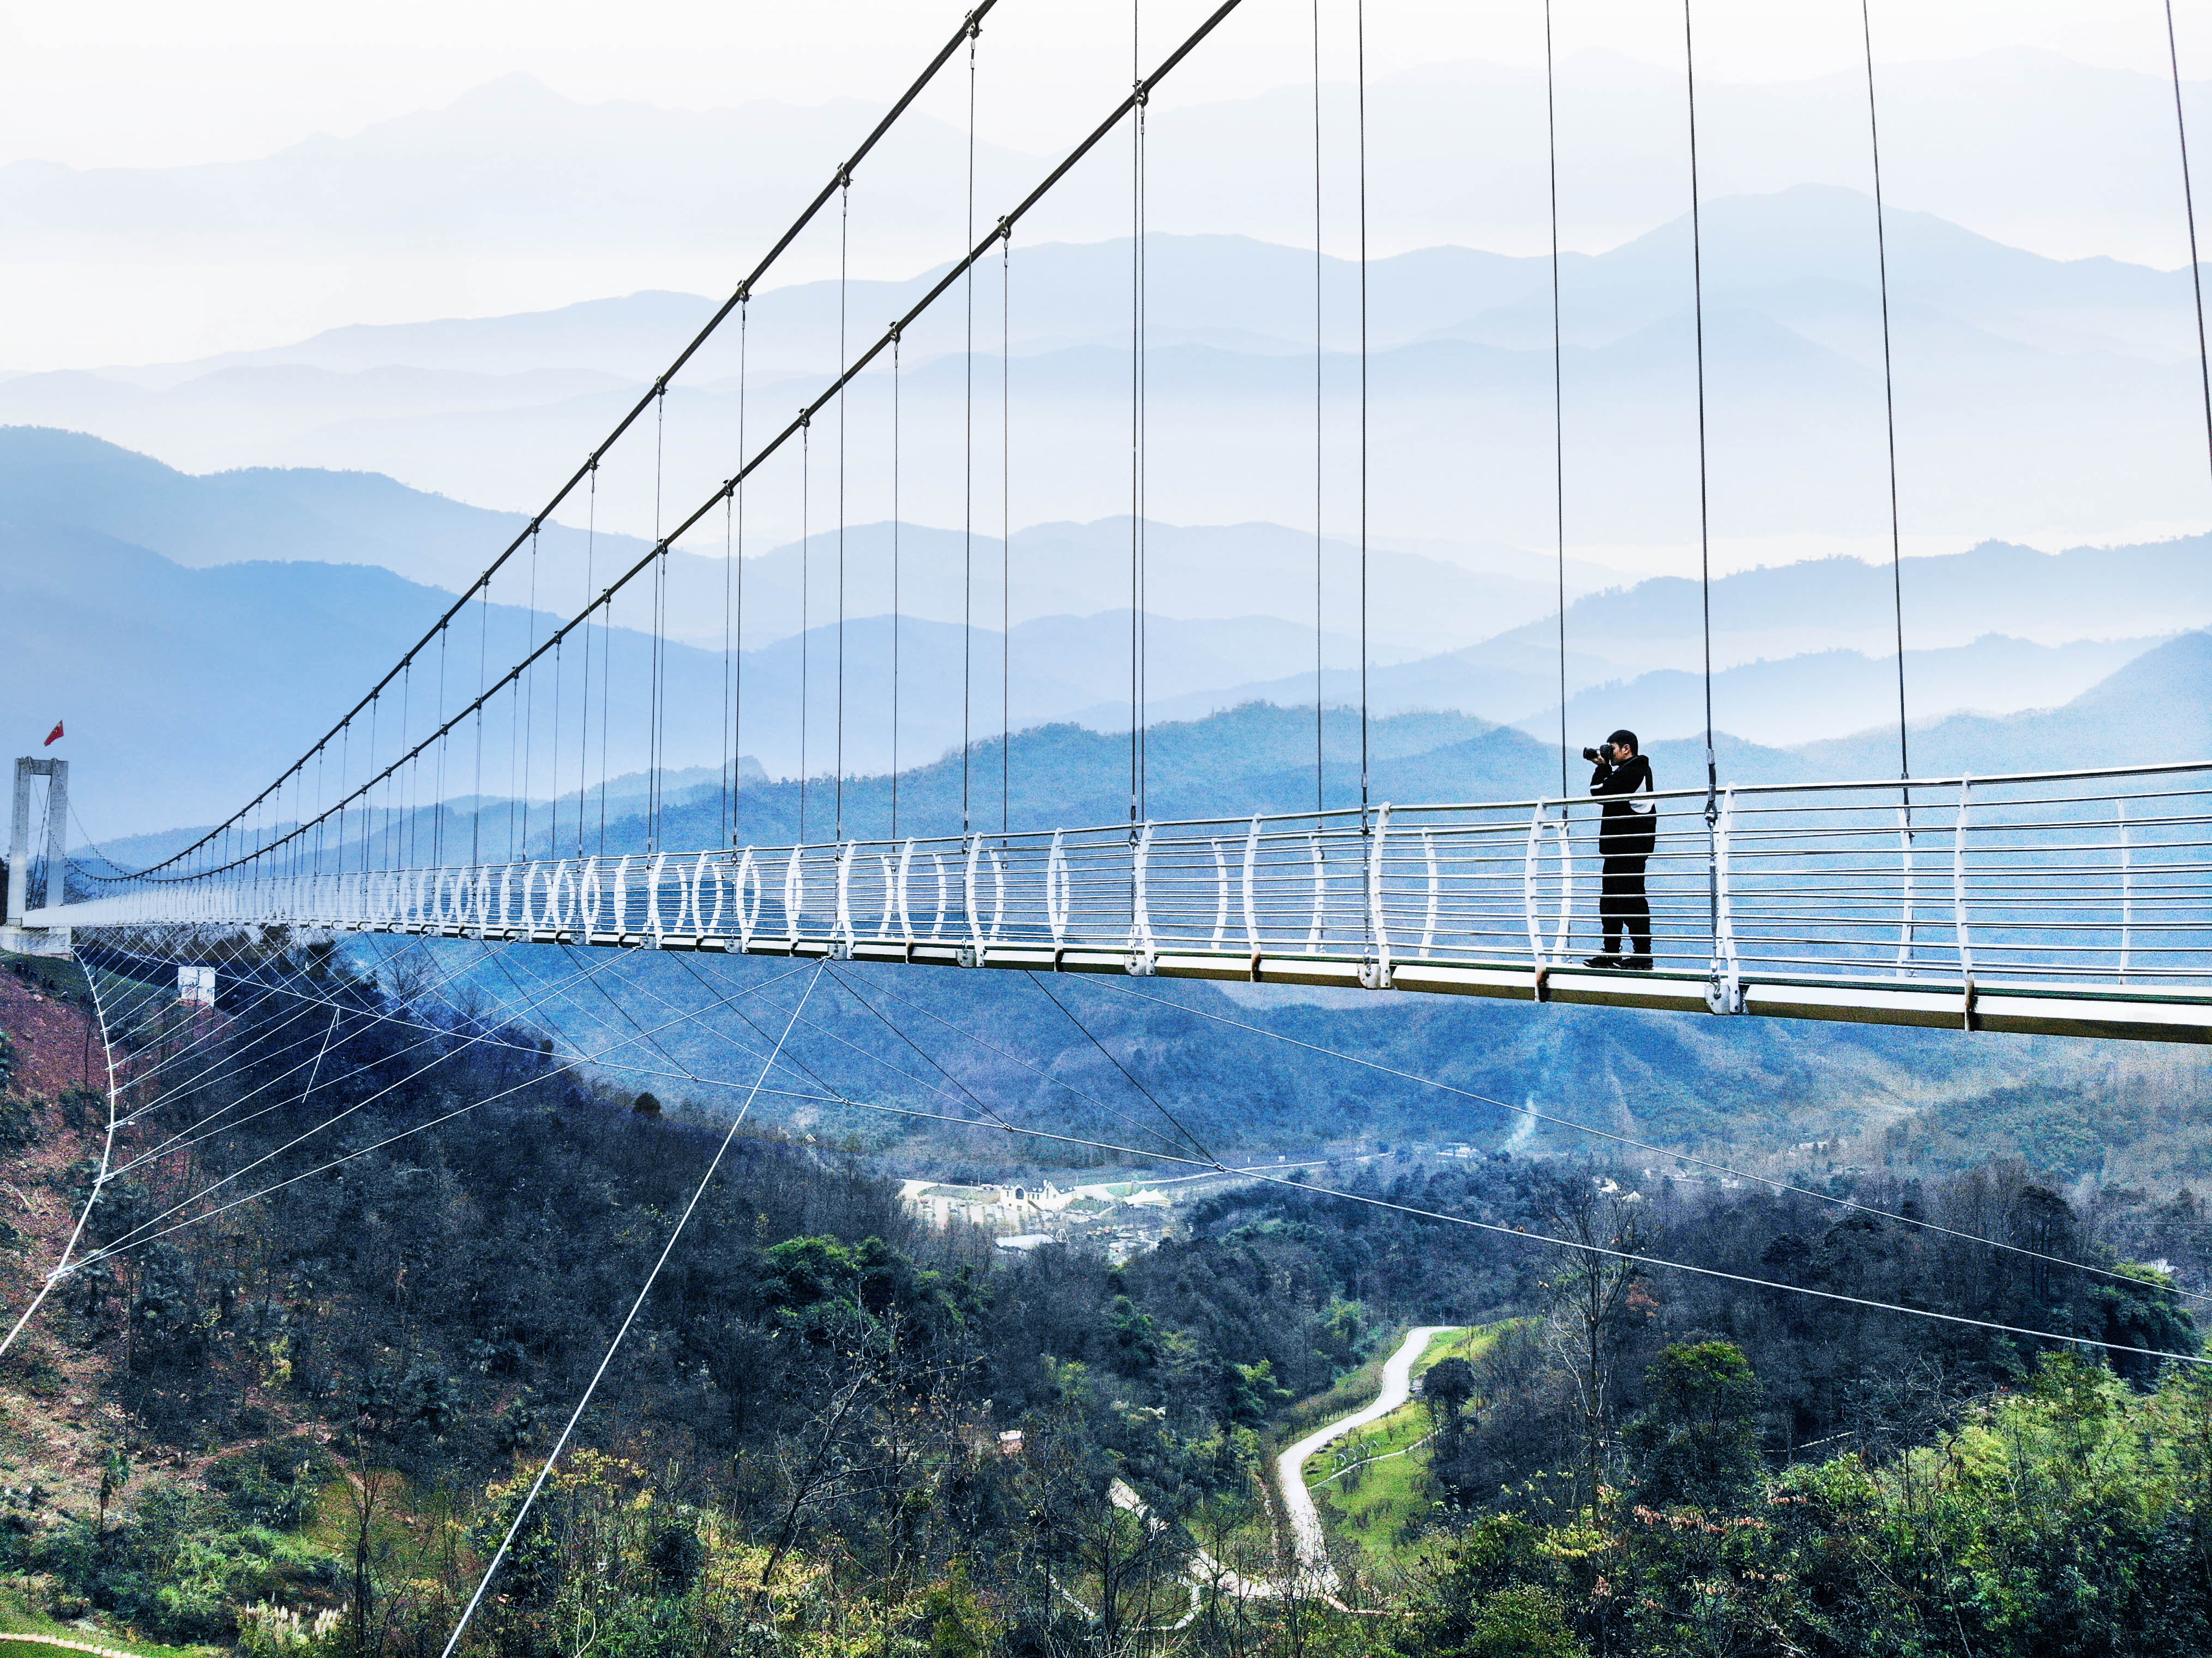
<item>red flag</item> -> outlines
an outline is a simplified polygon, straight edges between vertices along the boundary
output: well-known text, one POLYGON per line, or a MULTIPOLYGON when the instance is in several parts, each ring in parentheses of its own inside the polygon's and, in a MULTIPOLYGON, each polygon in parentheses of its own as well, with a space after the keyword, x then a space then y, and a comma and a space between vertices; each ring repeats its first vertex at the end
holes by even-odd
POLYGON ((57 724, 46 739, 42 746, 49 746, 64 736, 64 723, 58 720, 57 724))

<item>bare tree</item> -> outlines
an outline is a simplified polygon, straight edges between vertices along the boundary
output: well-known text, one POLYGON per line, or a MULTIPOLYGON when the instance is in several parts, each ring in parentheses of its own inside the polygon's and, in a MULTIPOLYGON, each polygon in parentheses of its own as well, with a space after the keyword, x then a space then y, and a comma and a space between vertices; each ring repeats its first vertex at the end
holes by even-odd
POLYGON ((1571 1377, 1577 1395, 1582 1444, 1577 1478, 1577 1499, 1595 1514, 1612 1450, 1612 1399, 1615 1360, 1642 1284, 1641 1268, 1616 1252, 1636 1253, 1645 1244, 1641 1197, 1620 1191, 1612 1181, 1579 1181, 1565 1191, 1553 1222, 1565 1244, 1554 1249, 1546 1287, 1553 1302, 1554 1351, 1571 1377))

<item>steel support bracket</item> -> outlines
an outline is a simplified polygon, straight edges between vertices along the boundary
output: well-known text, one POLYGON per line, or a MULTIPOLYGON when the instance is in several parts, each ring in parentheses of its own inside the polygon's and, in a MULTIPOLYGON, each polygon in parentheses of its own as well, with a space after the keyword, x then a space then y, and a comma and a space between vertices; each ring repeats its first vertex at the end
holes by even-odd
POLYGON ((1717 1016, 1741 1015, 1746 1011, 1745 988, 1735 974, 1716 964, 1705 987, 1705 999, 1709 1010, 1717 1016))

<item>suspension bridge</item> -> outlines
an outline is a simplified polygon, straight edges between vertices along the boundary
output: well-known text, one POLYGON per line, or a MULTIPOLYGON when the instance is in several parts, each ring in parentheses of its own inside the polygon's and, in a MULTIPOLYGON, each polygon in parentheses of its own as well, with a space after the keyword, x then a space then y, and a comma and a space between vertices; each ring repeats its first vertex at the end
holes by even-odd
MULTIPOLYGON (((1001 0, 981 0, 700 330, 428 630, 288 768, 181 850, 138 866, 69 848, 68 765, 26 756, 16 762, 2 950, 82 955, 108 1058, 108 1123, 90 1193, 56 1265, 0 1341, 1 1351, 60 1284, 88 1267, 375 1152, 528 1085, 527 1080, 337 1150, 319 1138, 461 1048, 516 1048, 572 993, 591 988, 629 1025, 604 1046, 562 1033, 576 1065, 732 1090, 743 1102, 455 1625, 455 1648, 727 1148, 763 1094, 1025 1137, 1024 1143, 1278 1181, 1264 1170, 1229 1169, 1053 989, 1054 975, 1109 975, 1474 997, 1723 1017, 1747 1016, 1976 1032, 2212 1042, 2212 762, 1927 777, 1911 768, 1905 638, 1911 620, 1895 580, 1898 764, 1893 776, 1796 785, 1732 780, 1723 773, 1712 720, 1710 525, 1699 522, 1705 607, 1704 780, 1644 796, 1650 845, 1638 868, 1650 909, 1649 944, 1626 960, 1602 947, 1616 872, 1600 803, 1573 787, 1567 738, 1565 434, 1554 165, 1553 410, 1559 496, 1559 790, 1516 800, 1389 801, 1375 789, 1368 700, 1365 8, 1354 3, 1358 118, 1338 139, 1352 150, 1358 180, 1359 419, 1353 466, 1360 560, 1356 602, 1331 613, 1320 577, 1322 465, 1316 464, 1313 808, 1156 816, 1148 768, 1146 108, 1155 91, 1257 0, 1224 0, 1184 35, 1149 50, 1133 26, 1128 90, 1024 192, 997 203, 977 199, 973 128, 978 52, 1001 0), (1015 823, 1009 806, 1012 729, 1002 654, 994 748, 989 665, 976 672, 973 635, 1006 592, 975 568, 977 279, 996 263, 1003 308, 1018 233, 1084 167, 1126 145, 1129 246, 1127 816, 1104 823, 1015 823), (843 558, 848 402, 858 386, 887 380, 891 440, 880 456, 896 502, 901 468, 896 402, 903 344, 946 313, 963 317, 969 429, 957 829, 908 799, 894 757, 885 813, 863 823, 848 738, 843 558), (842 975, 848 964, 1029 973, 1164 1126, 1145 1120, 1141 1145, 1012 1121, 939 1066, 842 975), (748 833, 769 821, 740 764, 747 738, 743 584, 748 501, 797 477, 804 524, 817 446, 835 455, 835 697, 815 706, 803 671, 797 838, 748 833), (252 1005, 294 1046, 270 1062, 289 1090, 252 1115, 305 1102, 344 1069, 347 1043, 373 1023, 420 1027, 418 1066, 202 1188, 121 1230, 87 1230, 101 1187, 224 1132, 235 1100, 152 1145, 146 1124, 233 1063, 221 1016, 135 1044, 125 1033, 172 1000, 252 1005), (671 386, 733 330, 742 368, 750 308, 793 247, 811 229, 839 237, 837 360, 795 414, 763 430, 741 395, 727 477, 663 522, 661 446, 671 386), (849 331, 843 273, 854 179, 931 87, 966 71, 969 173, 963 251, 905 312, 873 336, 849 331), (725 579, 718 817, 711 841, 672 808, 670 557, 720 530, 725 579), (651 439, 654 534, 647 551, 602 582, 593 566, 572 610, 554 614, 540 590, 539 535, 558 513, 596 511, 600 470, 651 439), (808 1012, 817 985, 836 986, 929 1066, 941 1081, 866 1055, 925 1090, 923 1104, 897 1104, 830 1081, 792 1049, 823 1037, 855 1047, 808 1012), (610 966, 665 953, 786 958, 788 971, 680 1005, 642 979, 607 989, 610 966), (1355 796, 1331 802, 1321 639, 1333 627, 1359 640, 1355 796), (346 1000, 296 963, 317 948, 367 943, 366 960, 427 963, 374 1006, 346 1000), (701 1076, 675 1041, 744 999, 794 979, 767 1024, 715 1034, 744 1057, 743 1077, 701 1076), (488 1013, 428 1014, 456 984, 479 993, 470 964, 504 951, 557 963, 488 1013), (647 618, 642 680, 615 667, 617 607, 647 618), (610 781, 626 770, 647 778, 631 829, 608 835, 610 781)), ((1761 1290, 2092 1349, 2114 1342, 1869 1300, 1449 1214, 1425 1218, 1761 1290)), ((1390 1074, 1662 1161, 1849 1209, 1884 1212, 1401 1070, 1390 1074)), ((1887 255, 1881 252, 1893 575, 1900 559, 1887 255)), ((1692 257, 1698 243, 1696 36, 1683 10, 1692 257)), ((1875 55, 1864 30, 1877 250, 1884 237, 1875 55)), ((1706 500, 1703 264, 1696 264, 1698 501, 1706 500)), ((1316 258, 1324 141, 1315 19, 1316 258)), ((889 745, 897 756, 902 690, 895 624, 889 745)), ((988 1038, 915 1009, 1000 1058, 1045 1075, 988 1038)), ((1392 1068, 1291 1037, 1299 1048, 1371 1071, 1392 1068)), ((2207 452, 2212 453, 2212 370, 2203 361, 2207 452)), ((1332 1194, 1408 1215, 1377 1192, 1332 1194)), ((1972 1241, 2014 1255, 2049 1259, 2017 1242, 1972 1241)), ((1949 1230, 1915 1213, 1884 1216, 1899 1225, 1949 1230)), ((1324 446, 1316 324, 1316 450, 1324 446)))
MULTIPOLYGON (((1571 788, 1565 715, 1565 458, 1560 456, 1561 792, 1552 799, 1410 804, 1372 798, 1368 738, 1365 14, 1355 33, 1360 264, 1359 583, 1354 616, 1326 614, 1316 568, 1316 810, 1206 821, 1154 821, 1147 811, 1146 447, 1146 112, 1152 95, 1248 1, 1227 0, 1148 62, 1134 28, 1128 93, 1023 196, 996 205, 975 198, 973 115, 978 46, 998 0, 976 6, 684 349, 430 630, 287 771, 182 852, 137 870, 65 855, 65 764, 17 762, 6 941, 19 950, 65 951, 76 937, 153 928, 174 939, 277 928, 301 937, 359 933, 1295 984, 1982 1030, 2212 1041, 2212 764, 1976 777, 1911 775, 1903 588, 1896 590, 1899 776, 1839 784, 1741 786, 1722 777, 1711 724, 1711 602, 1707 602, 1705 786, 1656 795, 1649 972, 1589 957, 1603 929, 1599 809, 1571 788), (1017 232, 1071 173, 1123 143, 1129 177, 1129 814, 1119 823, 1012 826, 1004 806, 1010 720, 1000 686, 999 826, 982 829, 973 635, 980 595, 974 553, 975 278, 996 258, 1008 286, 1017 232), (901 836, 895 762, 888 836, 848 834, 843 524, 848 395, 865 375, 899 374, 901 342, 934 313, 964 307, 969 399, 959 834, 901 836), (723 839, 709 846, 664 846, 670 553, 721 520, 728 565, 742 584, 744 507, 771 464, 810 465, 816 424, 835 425, 837 499, 835 707, 799 715, 835 730, 835 773, 800 774, 834 822, 829 840, 750 845, 739 768, 746 690, 725 598, 723 839), (835 215, 842 271, 854 180, 917 98, 965 64, 970 126, 966 252, 872 340, 851 335, 840 275, 837 367, 787 422, 756 442, 741 407, 730 476, 671 527, 660 525, 659 459, 669 387, 720 330, 744 331, 757 290, 805 232, 835 215), (537 537, 556 513, 588 497, 617 445, 653 440, 655 534, 649 551, 539 635, 537 537), (1318 647, 1323 627, 1349 625, 1360 643, 1358 804, 1325 807, 1318 647), (642 706, 643 847, 605 843, 611 718, 642 706), (617 602, 647 606, 653 648, 645 687, 614 683, 611 637, 617 602), (527 582, 529 636, 495 673, 492 611, 527 582), (473 800, 467 856, 451 855, 444 805, 465 775, 473 800), (575 801, 573 841, 556 799, 533 835, 529 797, 548 777, 575 801), (522 799, 497 854, 486 847, 484 798, 522 799), (33 847, 33 791, 48 777, 47 847, 33 847), (601 829, 594 848, 585 823, 596 777, 601 829), (473 695, 447 708, 474 658, 473 695)), ((1878 87, 1870 24, 1865 63, 1878 252, 1883 244, 1878 87)), ((1693 258, 1698 221, 1696 40, 1684 14, 1693 258)), ((1705 499, 1703 260, 1697 260, 1699 500, 1705 499)), ((1889 384, 1892 564, 1899 553, 1893 381, 1889 384)), ((1890 358, 1887 252, 1881 253, 1885 373, 1890 358)), ((1316 32, 1316 213, 1322 158, 1316 32)), ((891 749, 900 720, 895 624, 891 749)), ((1554 282, 1554 392, 1560 366, 1554 282)))

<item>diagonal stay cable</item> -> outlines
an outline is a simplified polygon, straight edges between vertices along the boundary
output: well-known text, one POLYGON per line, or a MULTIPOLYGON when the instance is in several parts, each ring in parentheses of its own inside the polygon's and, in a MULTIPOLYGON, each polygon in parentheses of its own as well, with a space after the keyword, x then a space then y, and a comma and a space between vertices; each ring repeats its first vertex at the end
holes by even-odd
MULTIPOLYGON (((368 1023, 387 1022, 439 1034, 451 1034, 446 1028, 430 1026, 421 1020, 356 1004, 346 1004, 333 997, 317 994, 290 982, 271 985, 269 996, 288 995, 302 1001, 295 1017, 304 1017, 322 1008, 353 1012, 368 1023)), ((184 1102, 221 1075, 231 1057, 227 1054, 153 1100, 142 1102, 125 1121, 126 1127, 161 1107, 184 1102)), ((296 1066, 255 1088, 233 1103, 233 1108, 276 1081, 295 1073, 301 1067, 296 1066)), ((210 1046, 221 1040, 224 1029, 211 1021, 209 1031, 195 1041, 210 1046)), ((255 1037, 234 1051, 240 1056, 259 1044, 263 1037, 255 1037)), ((150 1071, 133 1078, 134 1083, 144 1084, 161 1070, 158 1065, 150 1071)), ((431 991, 441 990, 464 969, 459 969, 436 985, 427 987, 431 991)))
MULTIPOLYGON (((527 1077, 521 1081, 361 1147, 179 1222, 147 1237, 103 1246, 78 1263, 78 1270, 98 1260, 155 1241, 364 1157, 459 1118, 544 1081, 544 1075, 527 1077)), ((726 1003, 769 987, 805 969, 802 965, 758 985, 733 992, 726 1003)))
MULTIPOLYGON (((1108 980, 1109 987, 1136 999, 1272 1038, 1278 1042, 1588 1136, 1854 1212, 1913 1226, 1952 1238, 2130 1284, 2142 1283, 2129 1275, 1945 1226, 1929 1220, 1880 1208, 1608 1131, 1312 1042, 1228 1017, 1131 989, 1108 980)), ((2212 1297, 2175 1287, 2171 1293, 2194 1302, 2212 1302, 2212 1297)))
MULTIPOLYGON (((101 1251, 105 1254, 139 1241, 136 1236, 299 1145, 324 1132, 455 1057, 461 1049, 475 1044, 476 1037, 463 1037, 459 1048, 443 1051, 426 1064, 348 1106, 258 1157, 154 1216, 101 1251)), ((611 956, 609 965, 620 956, 611 956)))
MULTIPOLYGON (((567 1043, 572 1063, 592 1065, 595 1068, 622 1072, 634 1076, 665 1078, 679 1078, 705 1085, 721 1085, 700 1078, 688 1069, 666 1070, 614 1060, 608 1056, 620 1050, 621 1045, 604 1050, 596 1057, 586 1057, 572 1041, 567 1043)), ((824 1095, 809 1095, 763 1086, 761 1091, 772 1096, 808 1102, 829 1102, 830 1096, 824 1095)), ((492 958, 502 975, 514 988, 518 996, 526 1000, 529 994, 507 968, 502 955, 495 955, 492 958)), ((637 985, 633 987, 643 990, 667 1005, 674 1005, 644 985, 637 985)), ((641 1033, 659 1050, 659 1045, 649 1033, 641 1033)), ((679 1063, 660 1049, 674 1066, 679 1063)), ((742 1049, 750 1057, 759 1057, 756 1054, 742 1049)), ((556 1039, 564 1040, 556 1031, 556 1039)), ((665 1029, 671 1027, 665 1025, 657 1029, 665 1029)))
MULTIPOLYGON (((1809 1297, 1830 1303, 1891 1312, 2036 1339, 2061 1342, 2140 1357, 2154 1357, 2197 1365, 2212 1365, 2212 1357, 2140 1347, 2055 1331, 2042 1330, 1777 1281, 1605 1246, 1584 1243, 1499 1224, 1426 1210, 1370 1195, 1258 1174, 1254 1179, 1307 1193, 1356 1202, 1415 1218, 1473 1229, 1589 1254, 1593 1254, 1759 1289, 1809 1297)), ((2137 1288, 2156 1288, 2137 1282, 2137 1288)))
MULTIPOLYGON (((166 1156, 179 1149, 189 1149, 219 1133, 232 1131, 285 1106, 304 1101, 307 1095, 315 1090, 313 1085, 218 1127, 213 1126, 216 1118, 295 1073, 304 1066, 295 1066, 251 1090, 219 1112, 212 1114, 185 1134, 174 1135, 166 1143, 135 1157, 118 1175, 158 1157, 166 1156)), ((422 1020, 382 1015, 387 1020, 425 1033, 420 1039, 382 1058, 386 1060, 397 1060, 436 1042, 452 1040, 456 1034, 450 1028, 429 1023, 422 1020)), ((501 1040, 481 1029, 471 1041, 481 1047, 535 1054, 542 1050, 501 1040)), ((404 1082, 451 1057, 447 1053, 401 1081, 404 1082)), ((574 981, 566 979, 549 988, 545 994, 549 997, 574 981)), ((362 1029, 349 1032, 343 1040, 349 1042, 367 1033, 362 1029)), ((144 1107, 125 1120, 126 1125, 143 1115, 144 1107)), ((334 1078, 331 1084, 319 1085, 335 1086, 341 1078, 334 1078)), ((368 1010, 362 1010, 364 1020, 370 1017, 368 1010)))
MULTIPOLYGON (((751 1092, 730 1124, 690 1198, 674 1224, 663 1248, 553 1447, 549 1453, 444 1647, 441 1658, 451 1658, 479 1604, 511 1549, 544 1485, 651 1292, 661 1272, 714 1175, 740 1126, 744 1121, 775 1058, 772 1053, 756 1080, 751 1092)), ((794 1007, 783 1035, 787 1040, 821 974, 819 963, 794 1007)))
MULTIPOLYGON (((298 988, 296 976, 265 981, 265 987, 243 1007, 232 1011, 228 1019, 234 1024, 278 995, 301 997, 308 1004, 300 1010, 300 1017, 305 1017, 318 1006, 337 1005, 331 999, 316 997, 298 988)), ((217 1022, 210 1022, 209 1026, 178 1053, 165 1059, 146 1071, 134 1075, 133 1082, 143 1083, 157 1075, 172 1062, 201 1052, 222 1041, 226 1029, 217 1022)), ((179 1087, 188 1090, 217 1072, 234 1056, 249 1051, 264 1038, 256 1037, 241 1048, 226 1051, 223 1058, 193 1076, 179 1087)), ((464 966, 425 988, 426 993, 440 992, 465 969, 464 966)), ((420 938, 410 942, 412 951, 427 954, 427 941, 420 938)), ((255 973, 239 973, 233 976, 248 983, 257 982, 255 973)), ((156 1104, 189 1096, 185 1093, 165 1094, 156 1104)), ((131 1117, 142 1116, 152 1106, 142 1106, 131 1117)), ((364 1017, 374 1015, 374 1010, 362 1009, 364 1017)), ((157 956, 142 959, 161 960, 157 956)))
POLYGON ((1152 1135, 1170 1145, 1182 1144, 1154 1126, 1138 1120, 1119 1108, 1089 1093, 1024 1058, 952 1023, 936 1012, 884 987, 878 987, 880 993, 946 1028, 956 1035, 1031 1072, 1042 1080, 1118 1119, 1143 1133, 1152 1135))
MULTIPOLYGON (((1164 1156, 1157 1151, 1024 1127, 1006 1121, 1003 1118, 978 1119, 890 1105, 844 1094, 811 1069, 787 1054, 782 1063, 793 1066, 833 1095, 838 1102, 860 1110, 976 1128, 999 1128, 1010 1134, 1156 1161, 1164 1156)), ((739 1008, 732 1005, 730 1011, 767 1041, 766 1034, 739 1008)), ((887 1067, 937 1093, 946 1092, 893 1066, 887 1067)), ((1177 1154, 1165 1154, 1167 1162, 1192 1163, 1198 1160, 1177 1154)), ((703 1013, 685 1016, 696 1020, 703 1017, 703 1013)))
POLYGON ((1004 1127, 1010 1127, 998 1111, 915 1042, 911 1035, 899 1027, 832 968, 830 972, 833 981, 898 1040, 989 1117, 1004 1127))
POLYGON ((1033 969, 1026 975, 1053 1003, 1113 1066, 1174 1128, 1183 1142, 1215 1167, 1222 1167, 1220 1162, 1162 1102, 1158 1100, 1073 1011, 1033 969))
MULTIPOLYGON (((2198 1365, 2212 1365, 2212 1357, 2167 1350, 2145 1348, 2060 1332, 2043 1330, 1783 1282, 1605 1246, 1586 1244, 1524 1229, 1423 1209, 1370 1194, 1295 1181, 1250 1169, 1231 1169, 1205 1158, 1178 1153, 1131 1153, 1224 1175, 1249 1175, 1261 1182, 1284 1187, 1305 1195, 1328 1197, 1533 1243, 1626 1260, 1633 1264, 1827 1302, 2106 1351, 2198 1365)), ((842 1102, 859 1109, 981 1128, 1000 1126, 983 1121, 848 1098, 842 1102)), ((1105 1151, 1132 1151, 1128 1147, 1006 1125, 1003 1132, 1105 1151)))

